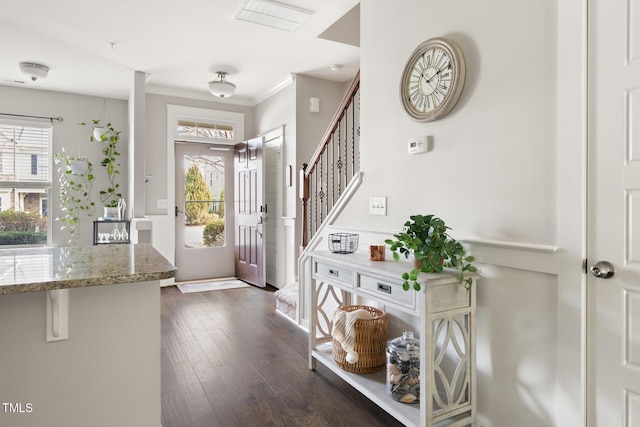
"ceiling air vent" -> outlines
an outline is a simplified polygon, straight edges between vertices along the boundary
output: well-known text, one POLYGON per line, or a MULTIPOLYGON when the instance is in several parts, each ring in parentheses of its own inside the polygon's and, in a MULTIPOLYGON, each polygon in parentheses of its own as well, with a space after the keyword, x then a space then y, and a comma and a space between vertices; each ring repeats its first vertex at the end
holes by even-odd
POLYGON ((273 1, 267 0, 244 0, 234 16, 235 19, 241 20, 279 29, 287 31, 293 31, 313 13, 312 11, 273 1))

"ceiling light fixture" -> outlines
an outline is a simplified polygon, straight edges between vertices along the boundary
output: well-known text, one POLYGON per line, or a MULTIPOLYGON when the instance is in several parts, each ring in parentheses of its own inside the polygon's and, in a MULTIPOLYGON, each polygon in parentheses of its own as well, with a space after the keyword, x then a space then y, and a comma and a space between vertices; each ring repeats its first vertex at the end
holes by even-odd
POLYGON ((345 67, 341 64, 334 64, 329 68, 334 72, 340 72, 345 67))
POLYGON ((287 31, 293 31, 305 20, 315 12, 308 10, 270 0, 244 0, 234 16, 237 19, 287 31))
POLYGON ((47 77, 49 71, 49 67, 41 64, 30 62, 20 62, 19 65, 21 71, 26 74, 30 77, 32 81, 36 81, 38 79, 47 77))
POLYGON ((235 93, 236 85, 226 81, 227 72, 217 71, 218 77, 217 79, 208 83, 209 91, 215 96, 221 98, 230 97, 235 93))

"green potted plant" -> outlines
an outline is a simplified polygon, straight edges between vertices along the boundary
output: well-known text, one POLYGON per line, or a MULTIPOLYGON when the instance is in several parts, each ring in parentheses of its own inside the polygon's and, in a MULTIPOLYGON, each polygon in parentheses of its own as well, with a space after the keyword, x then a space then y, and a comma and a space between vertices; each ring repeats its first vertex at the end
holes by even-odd
POLYGON ((400 233, 393 235, 394 239, 388 239, 384 242, 390 245, 390 249, 393 253, 394 260, 399 261, 401 254, 408 258, 412 254, 415 259, 414 268, 409 272, 403 273, 402 277, 404 281, 403 288, 408 291, 411 287, 418 292, 421 288, 418 278, 420 272, 429 273, 442 272, 444 267, 449 267, 456 270, 459 282, 468 290, 472 283, 472 278, 465 278, 465 273, 478 271, 472 264, 474 257, 467 255, 462 245, 446 233, 450 229, 443 220, 433 215, 412 215, 404 225, 404 230, 400 233))
POLYGON ((89 216, 93 215, 95 211, 95 204, 91 199, 91 194, 92 184, 94 179, 92 163, 85 157, 76 157, 66 154, 63 147, 63 152, 54 154, 54 162, 58 167, 60 190, 58 197, 62 214, 61 216, 54 218, 63 224, 61 229, 69 229, 70 233, 69 245, 77 242, 78 237, 77 232, 80 219, 80 215, 83 211, 89 216))
POLYGON ((89 139, 93 142, 95 141, 105 143, 105 146, 102 151, 104 157, 100 164, 106 169, 108 180, 108 185, 106 189, 99 192, 101 200, 105 209, 104 218, 117 218, 118 205, 122 196, 120 189, 120 185, 116 179, 120 172, 121 165, 118 159, 120 155, 117 148, 117 145, 120 139, 120 131, 115 130, 111 123, 107 123, 106 125, 102 125, 99 119, 94 119, 92 122, 94 127, 94 131, 89 139), (96 133, 95 129, 101 129, 96 133))

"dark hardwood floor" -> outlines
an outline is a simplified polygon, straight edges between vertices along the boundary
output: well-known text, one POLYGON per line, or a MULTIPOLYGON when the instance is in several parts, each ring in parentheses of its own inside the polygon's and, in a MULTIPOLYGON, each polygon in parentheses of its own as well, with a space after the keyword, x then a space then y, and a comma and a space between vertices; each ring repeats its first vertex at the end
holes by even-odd
POLYGON ((275 313, 275 302, 272 290, 264 290, 252 287, 190 294, 183 294, 175 287, 163 288, 161 292, 162 314, 162 419, 163 427, 218 426, 332 426, 398 426, 402 425, 320 364, 315 372, 307 368, 307 334, 285 318, 275 313))

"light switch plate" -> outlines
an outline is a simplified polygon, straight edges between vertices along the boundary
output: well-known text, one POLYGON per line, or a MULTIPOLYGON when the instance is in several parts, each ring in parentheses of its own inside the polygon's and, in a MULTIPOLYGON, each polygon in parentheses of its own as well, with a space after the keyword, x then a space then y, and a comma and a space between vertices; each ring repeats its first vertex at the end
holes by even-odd
POLYGON ((315 97, 311 97, 310 100, 310 112, 315 113, 319 113, 320 111, 320 107, 319 98, 315 97))
POLYGON ((369 212, 371 215, 375 215, 386 216, 386 197, 370 197, 370 201, 369 212))

